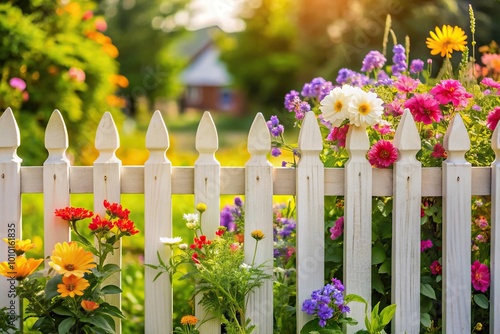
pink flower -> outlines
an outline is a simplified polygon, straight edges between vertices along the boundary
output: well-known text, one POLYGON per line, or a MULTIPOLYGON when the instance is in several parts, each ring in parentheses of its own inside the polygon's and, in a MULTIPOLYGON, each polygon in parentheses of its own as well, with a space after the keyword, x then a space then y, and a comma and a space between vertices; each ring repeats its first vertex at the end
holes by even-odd
POLYGON ((468 93, 458 80, 451 79, 443 80, 433 88, 430 91, 430 92, 440 104, 446 104, 451 102, 453 106, 461 108, 465 107, 468 103, 468 99, 472 98, 474 96, 472 94, 468 93))
POLYGON ((379 168, 387 168, 397 160, 398 156, 398 151, 390 141, 384 140, 380 140, 372 146, 368 153, 368 160, 372 166, 379 168))
POLYGON ((427 240, 422 240, 421 243, 421 252, 422 252, 433 247, 433 244, 431 240, 429 239, 427 240))
POLYGON ((436 260, 435 261, 431 263, 430 268, 432 274, 435 275, 441 275, 442 273, 442 265, 438 262, 440 261, 436 260))
POLYGON ((330 229, 331 236, 329 237, 333 240, 334 240, 340 237, 343 233, 344 217, 342 216, 336 220, 335 225, 331 228, 330 229))
POLYGON ((494 131, 500 119, 500 107, 496 107, 488 114, 487 119, 487 127, 492 131, 494 131))
POLYGON ((86 21, 92 18, 93 16, 93 12, 94 11, 88 10, 83 14, 82 19, 84 21, 86 21))
POLYGON ((388 122, 384 120, 381 120, 381 121, 373 126, 374 129, 382 135, 383 135, 395 132, 391 127, 391 124, 388 122))
POLYGON ((95 28, 100 31, 103 32, 107 30, 107 25, 106 21, 102 18, 97 18, 95 21, 95 28))
POLYGON ((14 77, 10 79, 9 84, 12 87, 22 92, 23 91, 26 89, 26 85, 25 81, 20 78, 16 77, 14 77))
POLYGON ((496 89, 500 90, 500 82, 498 82, 492 79, 492 78, 487 77, 483 79, 482 80, 480 83, 486 86, 496 89))
POLYGON ((485 264, 481 264, 477 259, 471 266, 471 275, 472 285, 474 289, 479 291, 484 292, 489 288, 490 282, 490 275, 489 268, 485 264))
POLYGON ((428 94, 415 94, 412 98, 408 99, 403 105, 410 110, 416 121, 421 122, 425 124, 430 124, 434 122, 438 122, 443 118, 441 111, 439 107, 439 103, 432 95, 428 94))
POLYGON ((433 152, 431 153, 431 157, 438 158, 446 158, 447 156, 447 154, 442 144, 438 143, 436 143, 433 148, 433 152))
POLYGON ((402 74, 394 84, 394 87, 400 91, 406 93, 412 92, 413 91, 418 87, 419 81, 409 77, 403 75, 402 74))
POLYGON ((347 134, 349 126, 348 125, 344 125, 340 127, 333 127, 333 128, 327 137, 326 140, 334 142, 336 142, 338 147, 345 147, 346 139, 347 134))
POLYGON ((486 219, 484 216, 480 216, 475 220, 475 224, 481 229, 483 230, 486 229, 489 225, 488 221, 486 219))
POLYGON ((69 75, 71 79, 73 79, 79 82, 81 82, 85 81, 86 76, 84 71, 82 69, 74 67, 71 67, 68 72, 69 75))
POLYGON ((404 110, 403 101, 396 99, 386 104, 385 105, 385 115, 399 116, 403 114, 404 110))

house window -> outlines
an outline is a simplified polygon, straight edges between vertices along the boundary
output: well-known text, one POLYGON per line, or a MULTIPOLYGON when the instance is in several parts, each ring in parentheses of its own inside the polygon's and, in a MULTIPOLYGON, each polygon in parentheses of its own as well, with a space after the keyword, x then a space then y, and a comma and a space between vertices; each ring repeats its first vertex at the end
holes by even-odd
POLYGON ((221 110, 225 111, 230 110, 233 104, 233 93, 230 89, 226 88, 222 88, 220 91, 219 99, 220 99, 219 103, 221 110))
POLYGON ((186 99, 188 101, 186 101, 188 105, 195 105, 200 103, 202 98, 202 92, 200 88, 199 87, 195 87, 191 86, 187 88, 186 99))

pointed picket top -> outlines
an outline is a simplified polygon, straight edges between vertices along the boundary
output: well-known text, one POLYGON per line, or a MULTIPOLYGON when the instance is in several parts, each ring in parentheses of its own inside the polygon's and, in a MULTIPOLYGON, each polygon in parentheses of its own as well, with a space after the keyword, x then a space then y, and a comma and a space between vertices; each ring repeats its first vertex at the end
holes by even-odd
POLYGON ((19 147, 20 143, 20 135, 19 128, 16 121, 13 113, 10 107, 5 110, 5 111, 0 117, 0 133, 2 134, 0 137, 0 148, 15 148, 19 147))
POLYGON ((298 144, 298 148, 302 151, 316 152, 319 153, 322 149, 322 138, 318 123, 317 122, 315 114, 312 112, 307 112, 306 114, 299 133, 298 144))
POLYGON ((450 123, 444 137, 444 147, 447 153, 447 158, 444 162, 453 163, 462 163, 466 162, 465 154, 470 148, 470 139, 466 128, 460 115, 461 114, 456 113, 454 117, 450 123))
POLYGON ((157 156, 163 161, 167 161, 164 152, 168 151, 169 145, 169 137, 167 129, 160 111, 156 110, 153 115, 150 121, 146 135, 146 148, 151 152, 150 161, 153 157, 153 151, 160 151, 161 155, 157 156))
POLYGON ((495 128, 495 130, 493 132, 491 140, 491 146, 495 154, 495 159, 494 163, 500 163, 500 121, 495 128))
POLYGON ((100 153, 99 158, 94 162, 106 162, 111 161, 118 160, 115 154, 116 151, 119 147, 119 134, 112 116, 110 112, 105 112, 101 119, 97 129, 95 140, 95 147, 100 153))
POLYGON ((45 133, 45 146, 49 154, 49 158, 46 160, 52 160, 67 161, 67 156, 66 158, 65 152, 68 147, 68 135, 65 123, 61 114, 59 110, 55 109, 52 114, 47 125, 45 133))
POLYGON ((354 158, 358 158, 362 160, 366 160, 366 152, 370 149, 370 144, 366 129, 367 128, 360 126, 360 127, 350 124, 346 137, 346 143, 345 147, 349 154, 349 160, 352 160, 354 158))
POLYGON ((201 119, 197 129, 195 143, 195 148, 200 154, 204 153, 213 154, 218 148, 218 136, 216 128, 210 113, 211 112, 205 111, 201 119))
POLYGON ((263 114, 259 112, 255 117, 249 131, 248 138, 247 149, 251 156, 265 156, 271 149, 271 136, 265 120, 263 114))
POLYGON ((406 108, 403 114, 399 125, 396 131, 393 144, 399 151, 401 155, 406 155, 408 154, 414 156, 421 148, 421 143, 419 133, 412 115, 409 109, 406 108))

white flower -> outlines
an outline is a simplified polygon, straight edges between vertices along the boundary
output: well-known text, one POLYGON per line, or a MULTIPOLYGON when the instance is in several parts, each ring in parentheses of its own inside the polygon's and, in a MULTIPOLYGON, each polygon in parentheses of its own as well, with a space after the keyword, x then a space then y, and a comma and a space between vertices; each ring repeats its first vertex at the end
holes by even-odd
POLYGON ((348 110, 350 123, 356 126, 361 126, 366 127, 371 126, 379 122, 381 118, 383 111, 383 99, 378 98, 377 94, 370 92, 366 92, 360 89, 352 95, 348 110))
POLYGON ((320 103, 320 109, 322 113, 323 118, 331 123, 335 127, 340 126, 343 121, 349 117, 348 106, 349 108, 349 102, 355 88, 344 84, 342 88, 338 87, 334 88, 320 103))
POLYGON ((198 223, 199 219, 199 215, 196 213, 193 213, 189 214, 185 214, 183 215, 183 219, 187 221, 189 223, 198 223))
POLYGON ((279 274, 283 274, 287 271, 284 268, 280 267, 275 267, 273 270, 274 273, 279 274))
POLYGON ((184 250, 188 249, 188 244, 184 243, 180 244, 179 244, 178 248, 182 250, 184 250))
POLYGON ((166 245, 174 245, 179 244, 182 240, 182 238, 180 237, 168 238, 170 237, 160 237, 160 242, 164 243, 166 245))
POLYGON ((241 269, 249 270, 251 267, 251 266, 245 263, 243 263, 238 267, 241 269))

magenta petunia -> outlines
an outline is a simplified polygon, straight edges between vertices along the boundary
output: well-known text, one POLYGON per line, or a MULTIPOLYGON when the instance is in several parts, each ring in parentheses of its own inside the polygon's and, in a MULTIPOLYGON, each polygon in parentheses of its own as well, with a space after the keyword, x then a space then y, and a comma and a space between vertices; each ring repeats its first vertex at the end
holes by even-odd
POLYGON ((467 92, 460 82, 458 80, 450 79, 443 80, 429 91, 435 98, 439 103, 444 104, 452 103, 453 107, 462 108, 467 106, 469 99, 473 97, 473 95, 467 92))
POLYGON ((419 82, 420 81, 403 75, 401 75, 394 84, 394 87, 400 91, 400 92, 407 93, 414 91, 418 86, 419 82))
POLYGON ((477 260, 471 265, 471 275, 472 285, 474 289, 478 291, 485 292, 489 288, 490 282, 490 272, 488 266, 484 265, 477 260))
POLYGON ((335 143, 339 147, 345 147, 347 134, 349 127, 347 124, 340 127, 333 127, 326 139, 327 141, 331 141, 335 143))
POLYGON ((379 168, 386 168, 393 164, 397 160, 398 156, 398 152, 395 146, 390 141, 386 140, 380 140, 374 144, 368 152, 368 160, 372 166, 379 168))
POLYGON ((26 89, 26 83, 23 79, 16 77, 14 77, 10 79, 9 84, 12 87, 22 92, 23 91, 26 89))
POLYGON ((433 244, 431 240, 429 239, 425 240, 422 240, 421 243, 421 252, 422 252, 433 247, 433 244))
POLYGON ((344 218, 342 215, 341 217, 337 219, 334 226, 330 228, 330 232, 331 234, 330 238, 333 240, 334 240, 340 237, 343 233, 344 218))
POLYGON ((404 103, 404 107, 408 108, 417 122, 421 122, 425 124, 431 124, 434 122, 440 122, 443 117, 442 113, 440 109, 440 104, 432 95, 424 93, 426 94, 416 94, 404 103))
POLYGON ((496 107, 488 114, 487 119, 487 127, 492 131, 494 131, 500 119, 500 107, 496 107))
POLYGON ((442 265, 438 262, 440 261, 436 260, 432 262, 430 266, 430 270, 433 275, 441 275, 442 273, 442 265))
POLYGON ((489 87, 500 90, 500 82, 498 82, 492 79, 492 78, 487 77, 481 80, 481 84, 482 84, 489 87))

